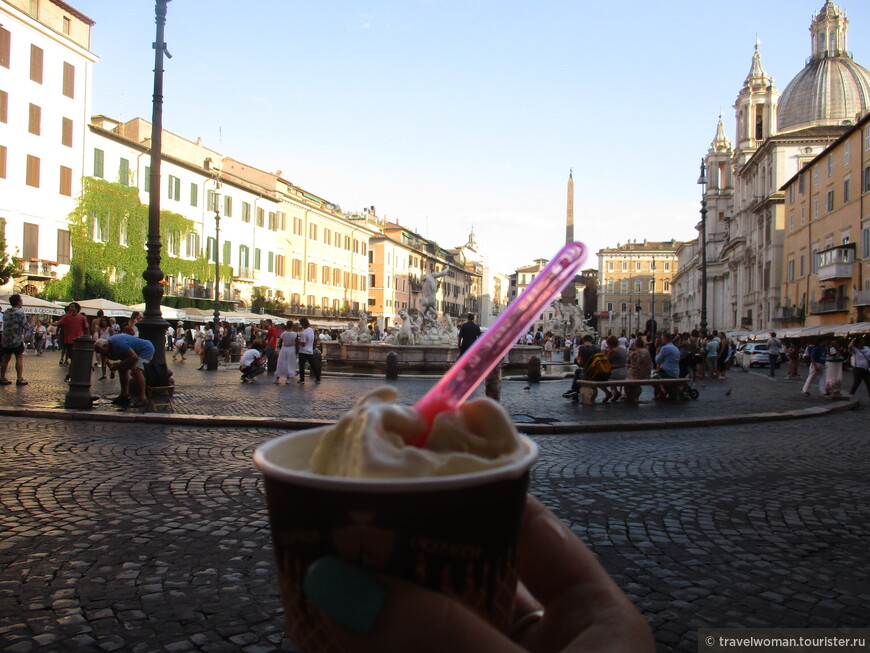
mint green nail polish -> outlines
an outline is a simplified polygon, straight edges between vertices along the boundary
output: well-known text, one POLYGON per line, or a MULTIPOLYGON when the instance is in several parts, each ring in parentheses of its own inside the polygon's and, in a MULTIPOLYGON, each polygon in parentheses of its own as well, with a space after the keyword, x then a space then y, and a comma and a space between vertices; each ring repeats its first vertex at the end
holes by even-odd
POLYGON ((304 580, 303 590, 308 599, 328 615, 349 628, 360 633, 368 633, 373 629, 386 599, 386 589, 368 574, 350 565, 335 557, 328 556, 319 559, 311 566, 304 580))

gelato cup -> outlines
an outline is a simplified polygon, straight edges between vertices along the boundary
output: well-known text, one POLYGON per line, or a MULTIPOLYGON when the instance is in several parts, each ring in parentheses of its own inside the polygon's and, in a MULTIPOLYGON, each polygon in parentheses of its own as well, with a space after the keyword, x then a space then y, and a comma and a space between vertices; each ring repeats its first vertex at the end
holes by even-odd
POLYGON ((263 473, 278 575, 288 637, 304 652, 337 650, 321 612, 307 601, 301 586, 310 565, 324 555, 334 555, 357 567, 406 579, 455 598, 505 632, 512 622, 517 579, 516 547, 528 483, 529 469, 538 456, 537 444, 521 436, 522 454, 504 465, 467 473, 411 478, 368 478, 327 476, 309 471, 309 461, 328 427, 290 433, 261 445, 255 453, 255 462, 263 473))

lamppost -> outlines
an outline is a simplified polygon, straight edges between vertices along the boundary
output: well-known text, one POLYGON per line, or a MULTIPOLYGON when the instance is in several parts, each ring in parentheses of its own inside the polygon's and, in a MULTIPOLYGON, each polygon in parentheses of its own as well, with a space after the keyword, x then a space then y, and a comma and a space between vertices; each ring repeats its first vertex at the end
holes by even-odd
POLYGON ((706 219, 707 215, 706 200, 706 186, 707 182, 705 173, 706 169, 703 157, 701 163, 700 174, 697 183, 702 186, 701 218, 701 302, 700 323, 701 331, 705 333, 707 325, 707 264, 706 241, 706 219))
POLYGON ((652 293, 651 310, 651 328, 652 336, 654 339, 658 331, 655 317, 655 290, 656 280, 655 276, 656 266, 654 255, 653 254, 651 262, 651 289, 652 293))
POLYGON ((168 0, 156 0, 155 12, 156 38, 153 47, 155 54, 154 83, 152 117, 150 187, 148 233, 146 245, 147 249, 147 267, 143 274, 143 279, 147 282, 142 291, 146 303, 143 318, 138 324, 140 334, 154 345, 155 351, 153 362, 158 369, 158 373, 162 374, 166 366, 165 353, 166 331, 169 325, 162 316, 160 306, 163 290, 162 282, 164 275, 160 267, 161 255, 160 220, 160 172, 162 149, 163 62, 164 54, 171 59, 164 40, 164 29, 166 18, 168 0))
POLYGON ((215 336, 218 332, 220 327, 220 244, 219 238, 220 228, 220 216, 219 212, 220 202, 218 190, 220 189, 221 185, 216 171, 215 176, 214 208, 215 218, 215 278, 214 311, 214 322, 215 336))

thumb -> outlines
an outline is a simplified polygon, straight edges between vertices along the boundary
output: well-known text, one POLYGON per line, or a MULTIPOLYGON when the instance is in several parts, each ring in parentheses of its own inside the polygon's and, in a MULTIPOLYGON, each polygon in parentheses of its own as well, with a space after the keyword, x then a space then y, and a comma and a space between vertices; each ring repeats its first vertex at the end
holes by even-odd
POLYGON ((331 633, 342 650, 358 652, 409 651, 424 653, 497 651, 509 653, 522 651, 514 643, 460 603, 443 595, 395 578, 367 573, 334 557, 325 557, 318 560, 309 570, 304 581, 304 591, 308 599, 327 616, 331 633))

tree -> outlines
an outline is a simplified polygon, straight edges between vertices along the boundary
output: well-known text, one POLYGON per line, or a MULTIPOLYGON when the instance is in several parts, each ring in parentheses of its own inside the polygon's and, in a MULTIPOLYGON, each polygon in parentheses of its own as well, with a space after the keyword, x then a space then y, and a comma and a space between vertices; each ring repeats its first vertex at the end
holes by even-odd
POLYGON ((6 219, 0 219, 0 285, 5 285, 12 278, 23 274, 22 259, 16 256, 9 256, 6 251, 6 239, 5 235, 6 223, 6 219))

